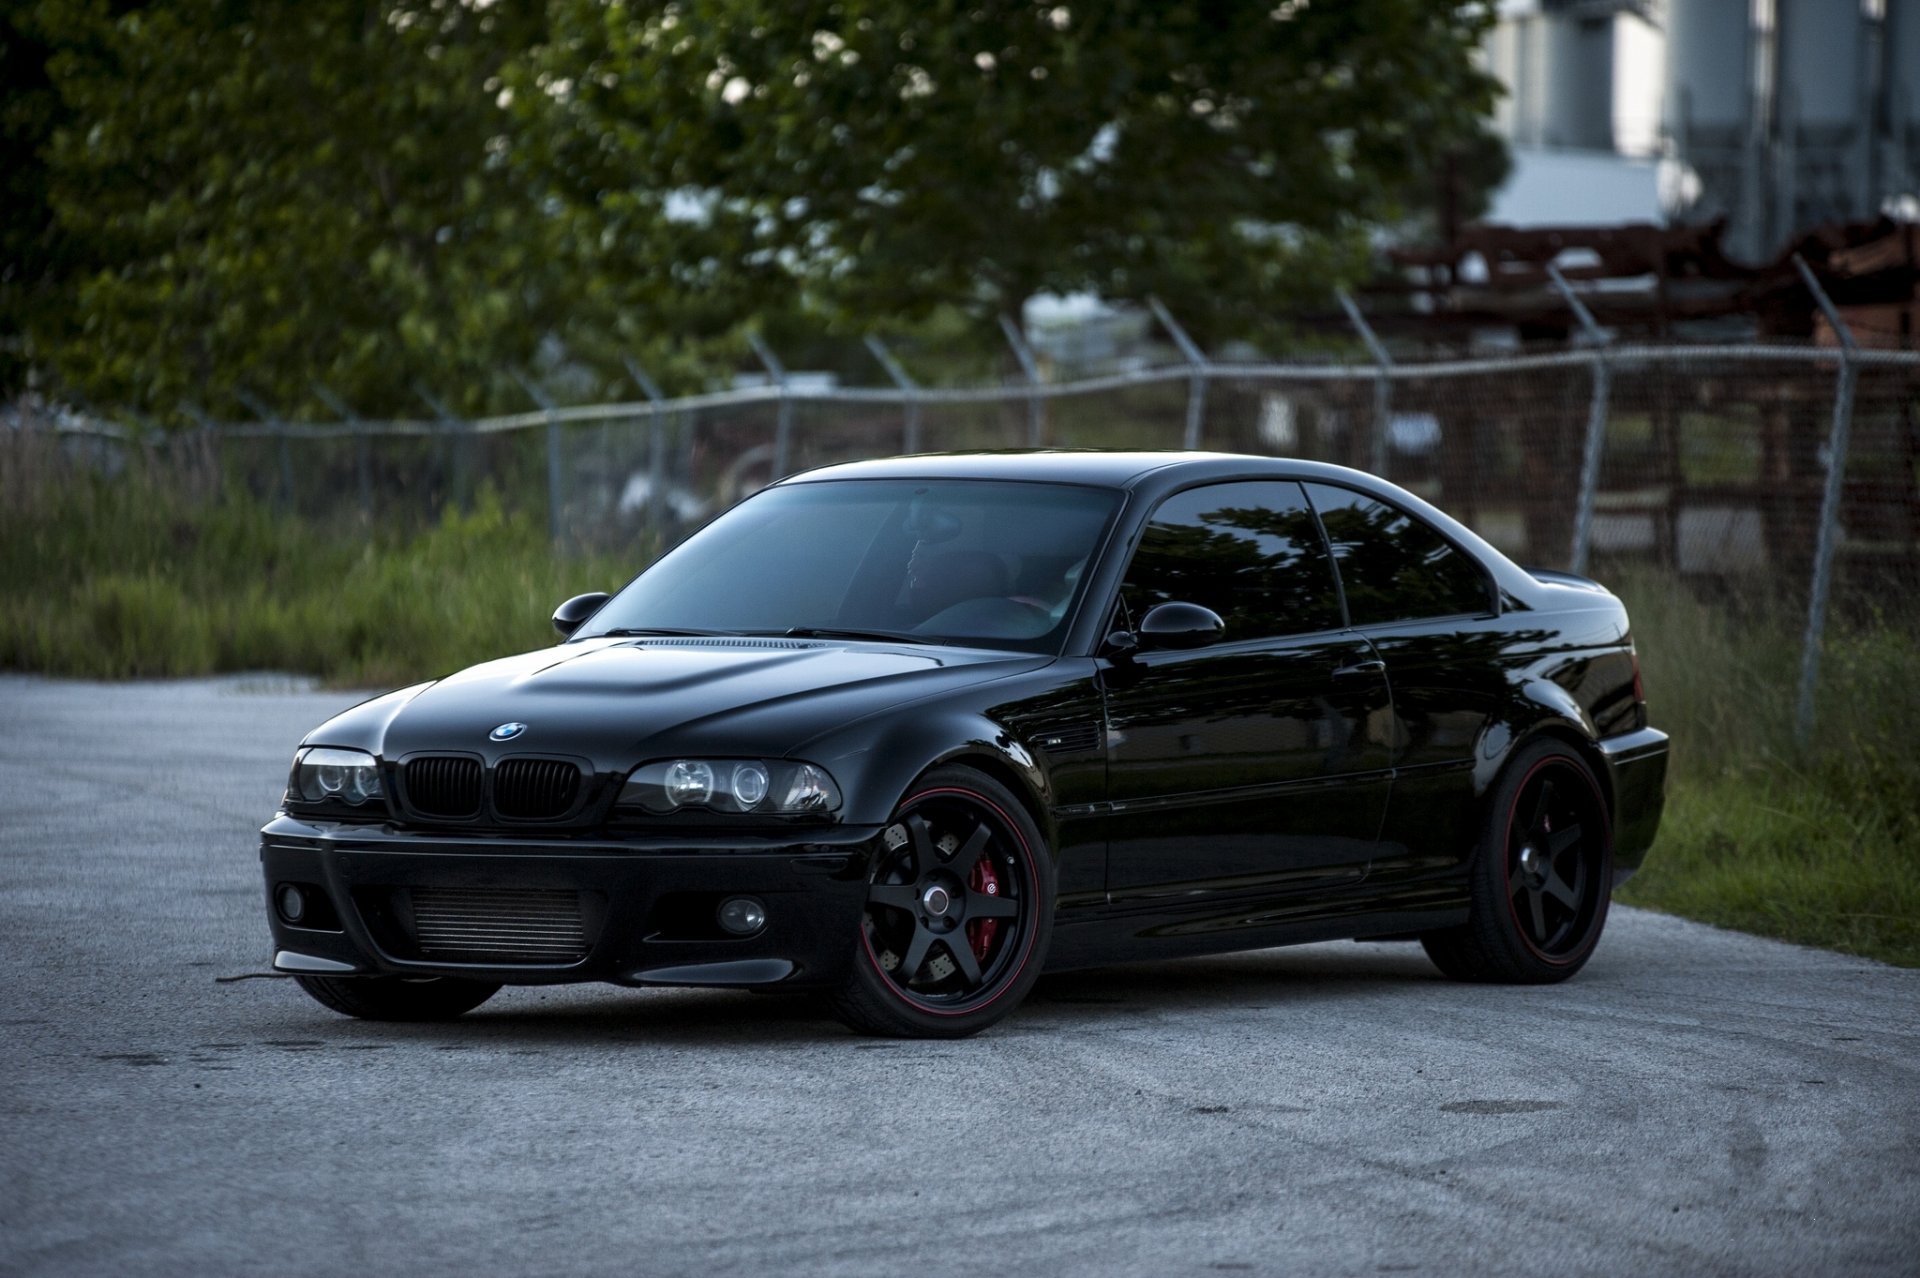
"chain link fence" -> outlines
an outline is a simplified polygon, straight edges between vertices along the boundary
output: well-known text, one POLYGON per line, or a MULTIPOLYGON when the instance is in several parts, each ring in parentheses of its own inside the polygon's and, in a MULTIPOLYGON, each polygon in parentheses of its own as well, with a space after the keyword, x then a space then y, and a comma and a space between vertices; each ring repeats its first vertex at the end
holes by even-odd
POLYGON ((1806 731, 1828 605, 1862 616, 1913 599, 1920 588, 1920 354, 1833 346, 1664 346, 1595 344, 1484 359, 1360 364, 1184 364, 1053 385, 1033 380, 974 388, 818 388, 783 379, 768 387, 631 403, 556 406, 494 419, 221 424, 160 436, 80 416, 14 413, 14 429, 55 429, 69 457, 108 471, 145 465, 212 493, 234 483, 305 517, 419 522, 491 488, 508 507, 540 512, 561 548, 617 549, 672 539, 777 477, 821 464, 907 452, 1034 447, 1192 448, 1329 461, 1374 471, 1445 508, 1523 564, 1602 576, 1654 571, 1685 578, 1727 600, 1765 599, 1804 616, 1799 730, 1806 731))

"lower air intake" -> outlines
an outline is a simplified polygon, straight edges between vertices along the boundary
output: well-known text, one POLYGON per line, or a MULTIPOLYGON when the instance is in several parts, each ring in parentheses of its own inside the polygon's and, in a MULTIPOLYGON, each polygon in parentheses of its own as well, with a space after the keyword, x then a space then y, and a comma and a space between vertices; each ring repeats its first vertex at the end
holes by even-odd
POLYGON ((559 964, 575 962, 585 957, 588 949, 578 892, 567 890, 414 887, 410 894, 418 948, 423 957, 454 961, 559 964))

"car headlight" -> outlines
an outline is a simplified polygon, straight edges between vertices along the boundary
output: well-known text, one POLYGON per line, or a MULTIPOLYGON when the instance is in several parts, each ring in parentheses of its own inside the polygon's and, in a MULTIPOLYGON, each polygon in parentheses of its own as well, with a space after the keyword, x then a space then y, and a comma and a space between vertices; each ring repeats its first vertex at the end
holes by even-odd
POLYGON ((362 751, 322 747, 302 748, 296 755, 289 782, 289 793, 293 799, 311 802, 336 801, 355 806, 382 799, 384 794, 380 773, 373 757, 362 751))
POLYGON ((678 759, 652 762, 635 769, 626 780, 618 803, 659 815, 692 808, 727 813, 782 815, 827 814, 839 810, 842 794, 828 772, 814 764, 787 760, 730 759, 678 759))

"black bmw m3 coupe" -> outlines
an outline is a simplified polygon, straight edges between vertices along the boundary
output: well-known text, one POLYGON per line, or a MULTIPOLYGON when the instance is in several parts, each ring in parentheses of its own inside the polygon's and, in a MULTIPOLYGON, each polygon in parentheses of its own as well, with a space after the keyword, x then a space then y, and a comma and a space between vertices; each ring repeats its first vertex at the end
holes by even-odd
POLYGON ((1325 464, 1195 453, 1045 452, 911 457, 830 467, 777 482, 691 536, 617 593, 568 599, 553 616, 565 642, 368 700, 313 730, 295 756, 283 806, 261 832, 274 965, 333 1010, 402 1021, 458 1016, 510 983, 816 988, 856 1030, 888 1035, 965 1036, 1010 1013, 1042 971, 1356 936, 1417 939, 1444 973, 1469 980, 1544 984, 1576 973, 1599 942, 1612 890, 1647 854, 1663 809, 1668 738, 1650 726, 1625 608, 1592 580, 1522 568, 1420 498, 1369 475, 1325 464))

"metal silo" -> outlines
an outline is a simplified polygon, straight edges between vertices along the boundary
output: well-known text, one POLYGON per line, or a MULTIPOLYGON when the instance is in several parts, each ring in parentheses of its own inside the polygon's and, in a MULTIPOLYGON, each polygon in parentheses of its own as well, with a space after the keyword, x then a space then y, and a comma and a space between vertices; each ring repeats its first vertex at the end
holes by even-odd
POLYGON ((1613 123, 1614 13, 1606 10, 1596 14, 1573 12, 1549 12, 1544 19, 1544 70, 1541 109, 1541 139, 1547 146, 1611 151, 1614 146, 1613 123))
POLYGON ((1779 148, 1775 181, 1774 239, 1780 240, 1821 223, 1869 217, 1875 204, 1870 187, 1871 108, 1867 90, 1867 30, 1861 0, 1777 0, 1777 81, 1776 132, 1779 148))
POLYGON ((1664 116, 1668 133, 1678 141, 1690 137, 1719 141, 1743 139, 1748 131, 1753 98, 1750 68, 1752 57, 1749 0, 1672 0, 1667 13, 1667 54, 1664 116))
POLYGON ((1887 127, 1881 169, 1881 190, 1888 195, 1920 196, 1920 0, 1888 0, 1882 37, 1881 90, 1884 96, 1887 127))
POLYGON ((1699 184, 1690 204, 1669 211, 1680 222, 1704 222, 1723 215, 1730 220, 1729 249, 1744 256, 1757 257, 1763 253, 1768 204, 1763 195, 1764 140, 1754 77, 1756 46, 1749 0, 1673 0, 1668 9, 1663 127, 1676 158, 1699 184))

